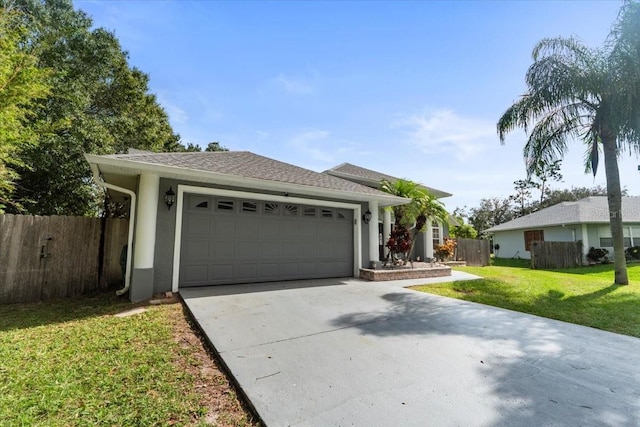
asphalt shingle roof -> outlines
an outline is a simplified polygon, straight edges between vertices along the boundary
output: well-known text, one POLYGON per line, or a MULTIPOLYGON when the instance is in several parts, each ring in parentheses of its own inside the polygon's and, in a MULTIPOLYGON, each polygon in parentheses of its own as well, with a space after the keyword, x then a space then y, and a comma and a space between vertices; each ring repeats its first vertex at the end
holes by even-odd
POLYGON ((113 158, 135 162, 159 165, 182 168, 188 170, 202 171, 248 178, 280 182, 334 190, 376 195, 388 195, 375 189, 323 173, 320 173, 245 151, 210 152, 170 153, 154 153, 135 150, 127 154, 120 154, 105 156, 104 157, 113 158))
MULTIPOLYGON (((343 175, 348 175, 343 177, 348 180, 350 178, 346 176, 354 177, 352 178, 371 182, 373 184, 379 184, 382 180, 395 181, 400 178, 396 177, 348 163, 344 163, 324 172, 326 174, 330 174, 333 172, 343 175)), ((420 185, 438 197, 446 197, 451 196, 451 194, 431 187, 420 185)))
MULTIPOLYGON (((609 223, 609 212, 607 198, 604 196, 592 196, 573 202, 563 202, 522 217, 513 220, 490 228, 485 231, 490 232, 503 231, 519 229, 526 229, 567 224, 596 223, 609 223)), ((640 222, 640 197, 622 197, 622 217, 625 222, 640 222)))
POLYGON ((349 175, 374 181, 379 182, 384 179, 392 181, 398 179, 398 178, 375 171, 358 166, 348 163, 343 163, 325 172, 328 173, 333 171, 349 175))

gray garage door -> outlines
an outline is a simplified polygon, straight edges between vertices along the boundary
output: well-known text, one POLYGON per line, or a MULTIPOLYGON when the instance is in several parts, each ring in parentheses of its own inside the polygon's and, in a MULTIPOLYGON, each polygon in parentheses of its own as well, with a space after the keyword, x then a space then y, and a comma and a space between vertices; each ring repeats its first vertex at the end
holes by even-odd
POLYGON ((317 278, 353 276, 353 210, 295 204, 186 194, 184 205, 180 265, 180 287, 317 278))

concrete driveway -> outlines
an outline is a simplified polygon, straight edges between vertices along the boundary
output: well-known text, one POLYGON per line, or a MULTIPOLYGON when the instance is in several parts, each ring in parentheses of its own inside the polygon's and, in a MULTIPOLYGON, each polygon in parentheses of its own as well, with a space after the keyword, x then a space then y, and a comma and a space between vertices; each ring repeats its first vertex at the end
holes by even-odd
MULTIPOLYGON (((403 288, 418 281, 363 282, 353 278, 182 289, 181 294, 193 315, 267 426, 640 426, 640 339, 476 304, 416 292, 403 288)), ((468 277, 461 273, 455 273, 457 279, 468 277)))

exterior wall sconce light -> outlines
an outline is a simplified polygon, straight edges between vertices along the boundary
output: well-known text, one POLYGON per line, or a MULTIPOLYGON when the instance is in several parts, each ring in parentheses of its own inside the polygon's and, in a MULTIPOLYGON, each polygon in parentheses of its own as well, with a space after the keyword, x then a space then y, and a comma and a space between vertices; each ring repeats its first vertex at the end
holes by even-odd
POLYGON ((172 189, 172 187, 170 187, 170 189, 166 192, 164 197, 164 201, 170 211, 172 205, 175 203, 175 197, 176 195, 172 189))
POLYGON ((369 224, 370 221, 372 217, 372 212, 371 214, 370 210, 367 210, 362 217, 364 224, 369 224))

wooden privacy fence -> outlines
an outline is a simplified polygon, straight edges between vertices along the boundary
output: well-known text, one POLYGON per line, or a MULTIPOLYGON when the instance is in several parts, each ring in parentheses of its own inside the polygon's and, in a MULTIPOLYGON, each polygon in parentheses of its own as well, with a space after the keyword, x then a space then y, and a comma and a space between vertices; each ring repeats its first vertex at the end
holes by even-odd
POLYGON ((565 242, 543 241, 535 241, 531 243, 531 269, 553 269, 577 267, 582 265, 582 242, 565 242))
POLYGON ((49 217, 14 215, 0 215, 0 303, 32 302, 58 297, 78 295, 87 292, 121 284, 122 273, 120 265, 120 256, 123 246, 127 243, 128 219, 109 219, 78 217, 54 216, 49 217))
POLYGON ((490 249, 488 240, 466 239, 458 238, 457 240, 456 253, 456 261, 465 261, 467 266, 486 266, 490 265, 490 249))

